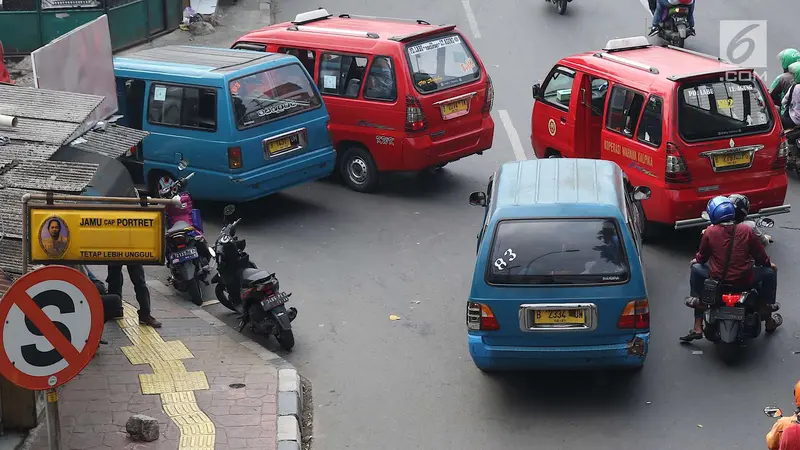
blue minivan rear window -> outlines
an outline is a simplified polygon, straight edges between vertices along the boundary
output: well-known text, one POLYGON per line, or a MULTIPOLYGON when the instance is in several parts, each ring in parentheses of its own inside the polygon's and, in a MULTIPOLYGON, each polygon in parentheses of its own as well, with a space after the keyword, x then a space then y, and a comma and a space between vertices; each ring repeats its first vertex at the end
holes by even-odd
POLYGON ((312 86, 313 83, 299 64, 289 64, 249 75, 231 81, 229 87, 233 103, 233 109, 237 127, 241 130, 314 109, 321 106, 322 101, 312 86))
POLYGON ((487 282, 491 284, 602 284, 626 282, 629 278, 629 268, 618 224, 615 219, 559 219, 507 220, 499 222, 495 235, 490 256, 487 282))

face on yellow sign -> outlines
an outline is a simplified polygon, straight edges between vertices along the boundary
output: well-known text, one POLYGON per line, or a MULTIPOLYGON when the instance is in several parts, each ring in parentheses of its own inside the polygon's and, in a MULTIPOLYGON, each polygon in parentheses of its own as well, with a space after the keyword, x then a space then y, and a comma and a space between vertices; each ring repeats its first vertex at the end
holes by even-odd
POLYGON ((29 247, 30 261, 36 263, 56 260, 65 263, 100 264, 120 263, 163 264, 163 242, 164 236, 163 207, 105 207, 101 209, 79 205, 33 205, 29 206, 29 220, 31 241, 29 247))

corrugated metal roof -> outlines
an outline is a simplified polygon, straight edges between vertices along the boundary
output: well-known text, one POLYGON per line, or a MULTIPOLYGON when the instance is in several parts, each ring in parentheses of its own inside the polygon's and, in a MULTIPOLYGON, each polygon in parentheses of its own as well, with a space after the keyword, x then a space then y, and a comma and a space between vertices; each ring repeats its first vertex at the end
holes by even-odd
MULTIPOLYGON (((17 116, 18 122, 16 127, 12 128, 0 127, 0 135, 6 136, 15 141, 26 141, 34 143, 57 145, 63 145, 77 129, 79 124, 68 122, 59 122, 48 120, 35 119, 17 116)), ((0 114, 4 114, 1 110, 0 114)))
POLYGON ((0 267, 4 270, 18 274, 22 274, 22 265, 23 259, 22 242, 20 238, 11 238, 7 236, 0 241, 0 267))
MULTIPOLYGON (((0 235, 5 232, 6 237, 21 238, 22 234, 22 196, 30 191, 13 188, 0 189, 0 205, 3 205, 0 209, 0 235)), ((5 268, 1 264, 0 268, 5 268)))
POLYGON ((0 85, 0 114, 15 116, 19 118, 33 118, 43 120, 67 122, 80 125, 100 104, 104 100, 102 96, 56 91, 9 85, 0 85))
POLYGON ((93 130, 88 132, 72 143, 70 146, 78 149, 95 153, 115 159, 123 155, 149 135, 149 132, 133 129, 118 125, 113 124, 109 124, 105 131, 97 131, 93 130))
POLYGON ((0 160, 0 185, 10 188, 29 189, 45 191, 51 191, 70 194, 80 194, 91 182, 99 166, 99 164, 61 161, 33 161, 29 160, 5 161, 0 160))
POLYGON ((0 159, 10 160, 15 159, 26 159, 43 160, 48 159, 58 151, 60 146, 56 145, 51 145, 27 143, 8 143, 8 144, 0 146, 0 159))

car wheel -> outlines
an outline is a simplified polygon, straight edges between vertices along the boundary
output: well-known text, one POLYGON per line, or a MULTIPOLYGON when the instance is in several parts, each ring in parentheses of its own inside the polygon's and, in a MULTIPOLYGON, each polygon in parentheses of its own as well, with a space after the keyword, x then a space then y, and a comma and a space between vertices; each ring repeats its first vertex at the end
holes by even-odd
POLYGON ((367 193, 375 191, 378 183, 378 171, 374 161, 369 152, 361 148, 355 147, 350 147, 343 155, 339 164, 339 171, 344 182, 347 186, 356 191, 367 193))

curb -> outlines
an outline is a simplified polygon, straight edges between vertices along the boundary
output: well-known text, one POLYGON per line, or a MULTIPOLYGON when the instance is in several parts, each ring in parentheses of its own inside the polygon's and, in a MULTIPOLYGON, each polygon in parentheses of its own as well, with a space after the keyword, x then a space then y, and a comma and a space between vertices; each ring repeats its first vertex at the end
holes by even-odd
MULTIPOLYGON (((201 309, 188 309, 189 312, 217 329, 224 330, 226 334, 232 337, 233 334, 247 339, 238 343, 255 354, 260 358, 278 369, 277 420, 277 450, 301 450, 303 438, 300 424, 303 416, 303 396, 301 379, 293 365, 278 355, 264 348, 260 345, 234 330, 226 324, 209 313, 201 309)), ((148 280, 148 285, 158 291, 158 287, 150 285, 158 283, 167 288, 159 280, 148 280)))

